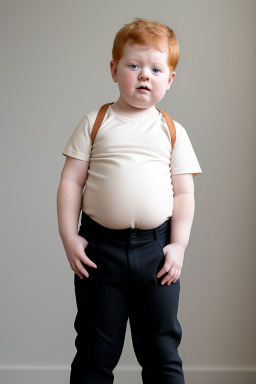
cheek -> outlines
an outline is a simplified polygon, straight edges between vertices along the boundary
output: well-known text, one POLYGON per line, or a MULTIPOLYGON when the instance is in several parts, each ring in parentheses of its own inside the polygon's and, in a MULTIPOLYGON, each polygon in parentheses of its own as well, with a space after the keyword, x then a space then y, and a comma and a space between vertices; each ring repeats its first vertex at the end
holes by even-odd
POLYGON ((163 80, 159 82, 156 86, 157 92, 160 94, 164 94, 166 92, 167 86, 167 80, 165 79, 161 79, 163 80))
POLYGON ((127 89, 131 88, 134 84, 134 75, 131 73, 124 73, 121 78, 120 81, 120 85, 123 89, 127 89))

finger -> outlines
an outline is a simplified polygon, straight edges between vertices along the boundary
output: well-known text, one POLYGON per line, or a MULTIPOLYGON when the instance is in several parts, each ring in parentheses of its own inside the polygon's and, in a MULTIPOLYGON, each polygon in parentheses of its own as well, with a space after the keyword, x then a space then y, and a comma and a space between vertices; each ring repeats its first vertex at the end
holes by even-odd
POLYGON ((87 279, 89 276, 89 274, 87 270, 82 266, 80 269, 81 275, 82 273, 81 279, 83 279, 84 275, 87 279))
POLYGON ((83 254, 82 260, 84 263, 91 267, 96 268, 97 268, 97 266, 86 254, 85 252, 85 259, 83 254))
POLYGON ((97 264, 96 264, 88 257, 86 253, 86 250, 87 246, 84 250, 84 252, 81 256, 80 254, 79 257, 83 263, 89 265, 89 267, 96 268, 97 268, 97 264))
POLYGON ((162 286, 163 285, 169 281, 170 279, 170 277, 168 273, 166 275, 161 282, 162 286))
MULTIPOLYGON (((84 275, 79 273, 78 270, 76 273, 82 281, 83 277, 84 279, 84 275)), ((87 275, 87 277, 88 277, 88 276, 87 275)))
POLYGON ((168 274, 169 274, 171 278, 170 277, 170 282, 173 282, 176 276, 177 269, 174 265, 169 272, 168 274))
POLYGON ((88 272, 84 267, 81 260, 77 260, 77 264, 74 266, 76 266, 75 270, 76 274, 81 278, 79 279, 83 279, 84 276, 88 278, 89 277, 89 273, 88 272))
POLYGON ((168 282, 167 281, 167 285, 170 285, 173 281, 175 283, 177 281, 179 273, 179 272, 176 268, 176 272, 174 276, 173 275, 173 279, 170 278, 168 282))
POLYGON ((176 283, 179 277, 180 273, 180 272, 177 268, 177 272, 175 276, 174 283, 176 283))
POLYGON ((80 273, 78 269, 75 268, 74 270, 72 267, 73 270, 76 274, 81 280, 83 279, 84 275, 80 273))
POLYGON ((173 280, 175 271, 175 267, 173 267, 175 266, 171 267, 171 270, 170 268, 167 274, 164 278, 161 283, 162 285, 166 283, 166 282, 170 282, 170 284, 173 280))
POLYGON ((84 276, 88 278, 89 277, 89 273, 88 272, 84 267, 82 263, 83 263, 89 266, 89 267, 93 267, 93 268, 97 269, 97 265, 85 254, 85 259, 83 256, 82 260, 80 260, 79 270, 81 271, 84 276))
POLYGON ((84 276, 80 274, 77 267, 76 267, 75 263, 71 262, 70 263, 71 268, 75 273, 76 274, 77 274, 80 279, 84 276))
POLYGON ((74 268, 72 268, 77 275, 78 275, 80 279, 83 279, 84 276, 88 278, 89 276, 89 275, 88 271, 84 268, 83 263, 82 265, 83 260, 80 260, 79 259, 75 260, 72 264, 73 267, 74 265, 74 268))
POLYGON ((157 274, 157 276, 156 274, 157 278, 161 277, 162 276, 168 272, 170 268, 170 265, 167 263, 165 263, 162 268, 157 274))

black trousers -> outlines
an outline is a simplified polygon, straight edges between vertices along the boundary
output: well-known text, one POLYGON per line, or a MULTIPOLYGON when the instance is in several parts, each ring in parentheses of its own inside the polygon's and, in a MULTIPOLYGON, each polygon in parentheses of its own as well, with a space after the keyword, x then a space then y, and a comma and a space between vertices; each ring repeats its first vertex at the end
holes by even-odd
POLYGON ((81 225, 78 234, 83 237, 89 242, 85 250, 88 257, 97 264, 97 269, 90 267, 83 263, 90 276, 81 280, 74 272, 74 280, 77 309, 77 313, 74 325, 77 335, 75 342, 77 352, 71 365, 70 384, 112 384, 114 380, 113 371, 119 361, 123 348, 127 324, 129 318, 132 340, 135 354, 142 369, 141 373, 143 384, 185 384, 181 360, 177 349, 181 341, 182 331, 177 315, 180 289, 180 279, 170 285, 160 285, 164 275, 159 278, 155 277, 165 262, 163 247, 170 243, 170 221, 168 220, 158 227, 151 230, 134 229, 130 228, 120 230, 107 228, 94 221, 82 211, 81 225))

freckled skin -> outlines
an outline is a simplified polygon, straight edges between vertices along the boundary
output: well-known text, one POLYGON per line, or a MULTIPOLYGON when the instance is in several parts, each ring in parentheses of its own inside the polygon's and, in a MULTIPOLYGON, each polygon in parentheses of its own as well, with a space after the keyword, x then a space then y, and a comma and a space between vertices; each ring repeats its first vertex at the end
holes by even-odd
POLYGON ((123 55, 119 62, 117 67, 112 59, 110 63, 111 72, 113 80, 118 83, 120 94, 119 100, 115 103, 116 107, 128 111, 144 110, 149 116, 155 108, 155 105, 162 100, 165 95, 166 91, 170 89, 173 80, 176 74, 175 72, 170 73, 168 65, 168 47, 167 42, 163 42, 161 46, 161 51, 157 49, 151 44, 146 46, 138 44, 132 45, 127 42, 124 47, 123 51, 123 55), (143 84, 147 86, 150 90, 149 92, 143 92, 136 89, 143 84))

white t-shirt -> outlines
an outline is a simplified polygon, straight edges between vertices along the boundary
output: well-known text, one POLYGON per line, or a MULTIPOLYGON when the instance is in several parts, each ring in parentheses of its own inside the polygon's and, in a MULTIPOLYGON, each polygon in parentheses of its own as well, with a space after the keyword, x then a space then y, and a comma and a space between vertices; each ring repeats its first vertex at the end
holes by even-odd
POLYGON ((178 122, 174 121, 176 129, 176 140, 171 157, 171 168, 170 165, 171 141, 169 129, 162 113, 155 117, 141 120, 121 116, 112 110, 110 105, 98 131, 92 147, 91 133, 98 111, 94 110, 83 116, 71 135, 62 153, 64 155, 90 162, 83 198, 82 210, 95 221, 104 226, 113 229, 135 228, 150 229, 157 227, 172 216, 173 210, 173 189, 171 179, 171 175, 191 173, 195 176, 202 173, 200 166, 186 131, 178 122))

